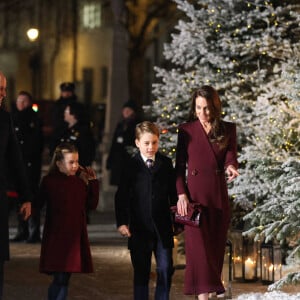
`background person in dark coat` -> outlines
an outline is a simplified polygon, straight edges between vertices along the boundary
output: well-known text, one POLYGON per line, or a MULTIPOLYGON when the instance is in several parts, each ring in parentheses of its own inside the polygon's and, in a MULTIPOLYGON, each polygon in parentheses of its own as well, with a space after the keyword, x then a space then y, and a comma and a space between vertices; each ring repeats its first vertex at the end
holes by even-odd
POLYGON ((64 120, 64 111, 67 105, 77 102, 77 96, 75 93, 75 84, 71 82, 64 82, 60 84, 60 97, 56 100, 54 104, 52 113, 53 131, 53 138, 56 139, 56 137, 60 135, 67 125, 65 121, 64 120))
POLYGON ((156 300, 168 300, 173 270, 172 254, 173 242, 173 231, 170 207, 176 203, 177 197, 175 182, 175 175, 171 159, 163 155, 158 152, 159 134, 158 128, 151 122, 146 121, 137 125, 136 134, 136 144, 140 151, 135 156, 131 158, 128 165, 128 169, 123 169, 121 180, 115 196, 115 211, 118 230, 123 236, 129 237, 128 243, 134 272, 134 300, 141 300, 148 299, 149 295, 149 288, 148 288, 151 266, 152 251, 156 259, 156 266, 157 278, 155 296, 156 300), (153 163, 153 167, 147 167, 146 163, 147 159, 151 159, 153 163))
POLYGON ((75 92, 75 84, 72 82, 64 82, 60 84, 60 97, 55 101, 52 112, 52 122, 53 132, 50 141, 49 145, 50 157, 52 157, 55 147, 58 145, 57 142, 62 135, 65 130, 68 126, 67 122, 65 121, 64 116, 66 107, 75 103, 78 103, 78 107, 80 107, 82 112, 81 113, 81 121, 88 122, 88 116, 86 107, 81 103, 78 102, 77 96, 75 92))
POLYGON ((197 228, 185 225, 185 241, 186 265, 184 287, 184 293, 188 295, 196 295, 199 300, 207 300, 209 293, 221 294, 225 292, 221 279, 227 233, 230 221, 229 201, 226 180, 231 181, 238 175, 236 125, 225 121, 221 120, 221 101, 215 89, 209 86, 203 86, 193 93, 191 106, 190 121, 179 126, 176 157, 176 168, 178 200, 178 212, 182 215, 186 215, 188 202, 200 203, 203 207, 201 218, 201 226, 197 228))
POLYGON ((136 104, 132 101, 128 101, 123 105, 122 112, 122 118, 116 127, 113 136, 109 153, 106 163, 107 170, 110 170, 110 185, 118 185, 120 180, 121 172, 123 166, 128 160, 131 156, 132 149, 135 147, 135 128, 139 121, 136 114, 136 104))
MULTIPOLYGON (((9 259, 9 242, 8 219, 8 200, 6 196, 7 186, 7 168, 14 170, 15 179, 18 183, 18 193, 23 196, 21 198, 22 204, 20 212, 27 220, 31 213, 31 196, 26 178, 24 165, 22 159, 21 153, 17 139, 15 135, 10 114, 1 107, 0 108, 0 299, 2 299, 3 289, 3 273, 4 261, 9 259)), ((1 71, 0 74, 0 107, 1 105, 3 100, 6 96, 6 87, 7 83, 6 78, 1 71)))
MULTIPOLYGON (((31 191, 33 195, 36 194, 40 182, 41 172, 43 142, 42 123, 36 112, 32 108, 32 98, 31 94, 25 91, 20 91, 16 101, 16 106, 12 113, 13 124, 21 150, 26 169, 26 173, 30 186, 31 191)), ((25 221, 22 216, 18 213, 18 230, 16 235, 13 239, 13 241, 26 241, 32 243, 40 241, 40 213, 38 209, 33 209, 33 212, 28 221, 25 221)))
POLYGON ((79 155, 79 162, 82 167, 91 166, 95 158, 96 144, 91 128, 89 123, 85 121, 82 109, 82 106, 78 103, 73 103, 66 106, 64 113, 64 119, 67 125, 67 126, 61 134, 57 139, 55 143, 56 146, 63 142, 73 143, 77 147, 79 155))

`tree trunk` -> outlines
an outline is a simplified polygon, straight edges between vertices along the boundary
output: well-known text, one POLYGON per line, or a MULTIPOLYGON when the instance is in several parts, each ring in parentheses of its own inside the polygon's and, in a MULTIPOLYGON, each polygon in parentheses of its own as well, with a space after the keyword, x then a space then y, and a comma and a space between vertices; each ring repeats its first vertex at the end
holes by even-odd
POLYGON ((129 94, 133 101, 135 101, 139 108, 141 109, 142 103, 143 103, 144 87, 144 83, 145 59, 144 55, 140 54, 132 54, 131 52, 129 59, 128 66, 129 90, 129 94))

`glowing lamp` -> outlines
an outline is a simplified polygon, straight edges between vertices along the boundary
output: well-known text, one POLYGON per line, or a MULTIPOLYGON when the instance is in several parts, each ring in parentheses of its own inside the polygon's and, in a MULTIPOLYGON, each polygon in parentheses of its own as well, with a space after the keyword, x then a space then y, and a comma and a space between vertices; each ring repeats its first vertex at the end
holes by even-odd
POLYGON ((39 108, 38 109, 38 104, 33 104, 32 106, 32 110, 36 112, 38 112, 39 108))
POLYGON ((35 42, 33 41, 37 40, 38 36, 39 36, 39 32, 37 28, 30 28, 27 32, 27 37, 28 37, 30 41, 35 42))

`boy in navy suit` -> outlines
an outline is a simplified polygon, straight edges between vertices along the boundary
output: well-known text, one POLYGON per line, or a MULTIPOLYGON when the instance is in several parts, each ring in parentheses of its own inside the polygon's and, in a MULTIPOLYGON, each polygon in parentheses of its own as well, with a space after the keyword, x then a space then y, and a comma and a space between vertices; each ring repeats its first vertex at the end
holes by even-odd
POLYGON ((115 196, 115 209, 117 228, 121 235, 128 237, 128 246, 134 271, 134 300, 145 300, 149 299, 149 280, 151 268, 151 257, 153 251, 156 261, 156 266, 157 278, 155 294, 155 300, 168 300, 173 270, 172 252, 173 244, 173 233, 172 220, 170 212, 170 206, 176 205, 177 200, 177 196, 174 171, 171 159, 158 152, 159 144, 159 130, 155 124, 147 121, 136 125, 136 138, 135 142, 139 152, 126 163, 123 172, 119 186, 115 196))

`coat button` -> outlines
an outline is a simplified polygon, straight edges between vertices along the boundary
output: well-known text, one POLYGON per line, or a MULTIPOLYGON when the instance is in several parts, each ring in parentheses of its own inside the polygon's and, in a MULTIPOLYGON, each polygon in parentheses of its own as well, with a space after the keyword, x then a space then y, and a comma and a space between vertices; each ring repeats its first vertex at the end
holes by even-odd
POLYGON ((198 170, 194 169, 194 171, 193 169, 191 173, 194 177, 195 176, 198 174, 198 170))

